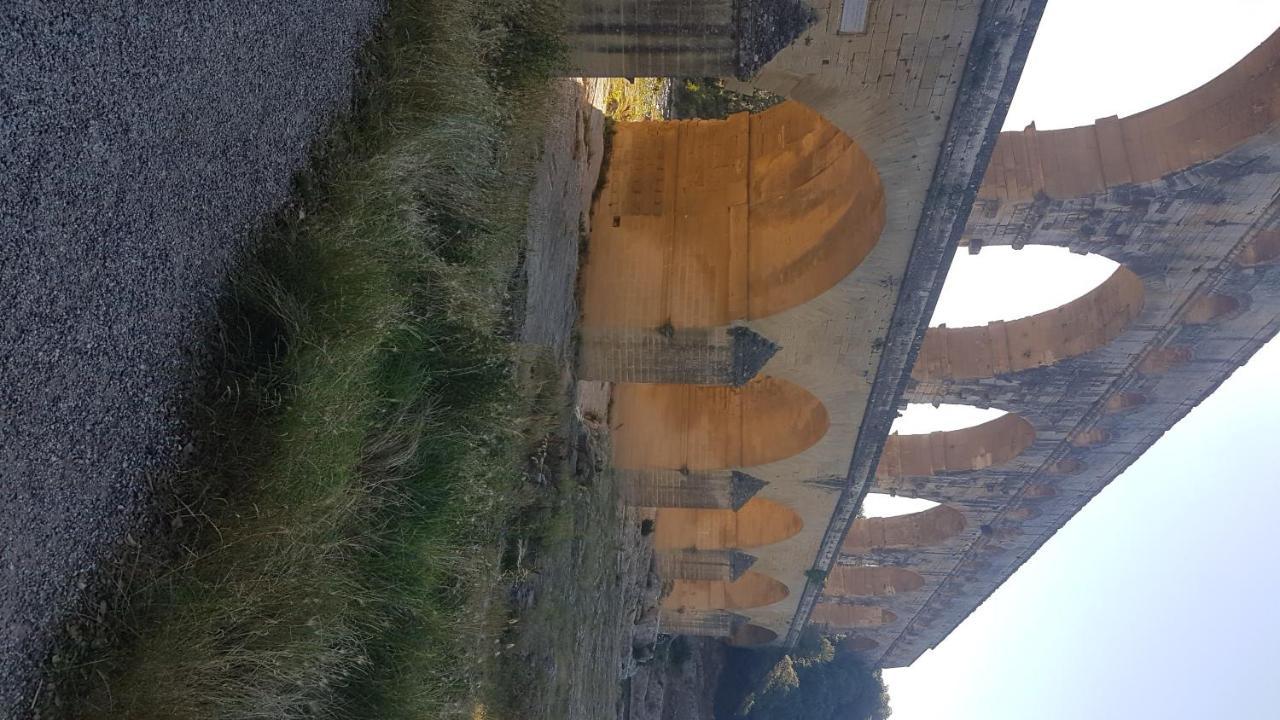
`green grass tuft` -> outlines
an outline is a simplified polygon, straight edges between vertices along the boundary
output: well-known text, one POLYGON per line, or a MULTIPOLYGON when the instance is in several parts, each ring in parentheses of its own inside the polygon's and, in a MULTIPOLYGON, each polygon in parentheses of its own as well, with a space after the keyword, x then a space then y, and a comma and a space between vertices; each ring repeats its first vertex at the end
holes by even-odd
POLYGON ((176 556, 146 559, 120 575, 107 647, 68 652, 51 663, 60 691, 47 693, 43 715, 94 718, 467 718, 487 692, 493 647, 507 608, 488 601, 499 574, 499 531, 522 503, 522 465, 538 428, 531 397, 514 368, 505 293, 517 261, 548 82, 560 59, 558 5, 550 0, 391 0, 382 29, 370 47, 359 107, 318 150, 313 170, 298 180, 298 198, 278 219, 236 278, 220 318, 222 365, 196 415, 203 441, 195 469, 167 487, 169 536, 182 544, 176 556))

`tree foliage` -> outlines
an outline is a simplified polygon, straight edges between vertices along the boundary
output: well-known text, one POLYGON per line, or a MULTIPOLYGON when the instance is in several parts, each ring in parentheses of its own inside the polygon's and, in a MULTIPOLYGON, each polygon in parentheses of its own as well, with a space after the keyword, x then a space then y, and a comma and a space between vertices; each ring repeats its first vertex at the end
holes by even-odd
POLYGON ((879 672, 868 669, 852 651, 842 646, 842 637, 824 637, 813 634, 806 637, 792 653, 781 656, 754 684, 754 689, 745 695, 736 712, 737 717, 753 720, 884 720, 891 714, 888 695, 879 672))
POLYGON ((672 80, 671 99, 671 115, 673 119, 723 119, 738 112, 760 112, 782 101, 783 97, 759 90, 748 93, 740 93, 726 88, 723 81, 717 78, 685 78, 672 80))

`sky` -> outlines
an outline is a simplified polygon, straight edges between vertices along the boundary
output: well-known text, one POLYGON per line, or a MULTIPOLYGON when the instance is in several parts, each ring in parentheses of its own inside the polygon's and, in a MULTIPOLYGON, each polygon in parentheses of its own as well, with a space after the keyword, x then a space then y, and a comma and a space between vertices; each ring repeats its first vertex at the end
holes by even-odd
MULTIPOLYGON (((1273 341, 1093 500, 941 644, 909 668, 885 672, 896 720, 1175 720, 1273 720, 1280 717, 1280 442, 1280 342, 1273 341)), ((1176 97, 1212 79, 1280 27, 1280 0, 1050 0, 1005 127, 1018 130, 1034 120, 1039 129, 1069 127, 1111 115, 1125 116, 1176 97)), ((1063 272, 1063 256, 1029 249, 999 252, 987 247, 975 258, 959 252, 933 322, 955 327, 1032 314, 1083 294, 1114 268, 1105 261, 1071 256, 1071 272, 1063 272)), ((946 410, 915 410, 895 428, 901 433, 970 425, 977 418, 946 410)), ((902 506, 868 504, 868 515, 902 513, 902 506)))

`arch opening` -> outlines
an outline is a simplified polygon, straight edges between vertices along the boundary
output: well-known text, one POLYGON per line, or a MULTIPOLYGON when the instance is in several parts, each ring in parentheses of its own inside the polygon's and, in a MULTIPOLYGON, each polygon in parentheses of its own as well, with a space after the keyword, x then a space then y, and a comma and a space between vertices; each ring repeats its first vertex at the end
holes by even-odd
POLYGON ((857 652, 865 652, 876 649, 879 645, 879 641, 863 636, 849 638, 846 642, 849 648, 857 652))
POLYGON ((769 644, 778 638, 778 634, 772 630, 758 625, 746 624, 734 629, 726 641, 730 645, 740 647, 749 647, 769 644))
POLYGON ((1141 312, 1144 302, 1144 287, 1140 278, 1123 266, 1117 266, 1106 279, 1084 295, 1051 310, 1009 321, 998 320, 979 327, 934 327, 927 331, 912 376, 916 381, 940 381, 988 378, 1048 365, 1102 348, 1118 337, 1141 312))
POLYGON ((1121 265, 1101 255, 1074 253, 1061 246, 1031 245, 1018 249, 1007 246, 984 247, 978 254, 957 253, 952 261, 930 323, 930 328, 944 326, 953 329, 985 326, 991 322, 1016 320, 1058 308, 1080 298, 1109 279, 1121 265))
POLYGON ((890 429, 890 434, 920 434, 961 430, 979 425, 1005 415, 1006 411, 995 408, 981 408, 971 405, 947 404, 910 403, 901 410, 890 429))
POLYGON ((1022 417, 1012 413, 1003 412, 994 419, 962 429, 939 432, 891 435, 887 438, 876 473, 877 477, 927 476, 942 472, 956 472, 982 469, 1003 464, 1015 458, 1034 442, 1036 435, 1034 427, 1022 417))
POLYGON ((888 566, 850 566, 838 565, 829 573, 823 593, 828 596, 845 598, 866 597, 884 597, 917 590, 924 586, 924 579, 919 573, 903 568, 888 566))
POLYGON ((589 257, 583 272, 583 323, 585 327, 687 328, 712 327, 773 315, 819 296, 854 270, 877 243, 885 221, 885 195, 875 165, 853 140, 810 108, 789 100, 758 114, 741 113, 724 120, 623 123, 618 126, 604 188, 594 205, 589 257))
POLYGON ((883 493, 868 493, 863 499, 860 508, 863 518, 870 519, 898 517, 922 512, 939 505, 937 502, 922 498, 906 497, 883 493))
POLYGON ((671 591, 662 601, 662 608, 675 611, 690 610, 736 609, 760 607, 778 602, 789 596, 789 590, 784 584, 766 575, 752 571, 747 571, 735 581, 729 582, 722 580, 677 580, 673 582, 671 591))
MULTIPOLYGON (((897 620, 897 615, 883 608, 869 606, 822 603, 816 606, 811 617, 812 623, 834 629, 848 629, 880 626, 890 624, 897 620)), ((874 649, 874 645, 865 649, 874 649)))
POLYGON ((891 517, 860 518, 854 521, 842 544, 842 551, 847 554, 863 554, 873 550, 888 549, 913 549, 937 545, 961 533, 967 524, 964 514, 950 506, 938 505, 930 509, 906 515, 891 517))
POLYGON ((808 391, 789 381, 763 376, 740 387, 619 383, 614 385, 611 421, 614 467, 630 469, 657 468, 679 470, 707 470, 741 468, 764 464, 796 455, 821 440, 830 425, 825 406, 808 391))
POLYGON ((798 533, 803 527, 803 521, 794 510, 778 502, 757 496, 738 509, 658 508, 655 521, 654 542, 656 550, 702 550, 745 549, 773 544, 784 540, 798 533))

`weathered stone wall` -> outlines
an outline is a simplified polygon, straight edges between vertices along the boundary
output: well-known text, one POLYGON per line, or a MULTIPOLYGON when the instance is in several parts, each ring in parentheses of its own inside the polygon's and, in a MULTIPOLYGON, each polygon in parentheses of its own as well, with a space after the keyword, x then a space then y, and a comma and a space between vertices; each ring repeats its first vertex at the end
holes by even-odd
POLYGON ((813 22, 814 12, 800 0, 571 0, 565 8, 569 23, 566 40, 570 48, 570 72, 589 77, 731 77, 748 78, 813 22))
MULTIPOLYGON (((880 595, 831 587, 816 621, 856 628, 867 659, 882 667, 904 666, 938 643, 1089 500, 1280 330, 1280 161, 1280 33, 1222 77, 1222 82, 1140 115, 1141 123, 1120 122, 1122 127, 1185 128, 1173 134, 1147 133, 1145 149, 1129 151, 1128 167, 1157 169, 1118 176, 1108 169, 1092 181, 1055 181, 1056 165, 1008 152, 999 154, 964 233, 971 249, 993 244, 1050 244, 1109 257, 1140 282, 1099 301, 1105 312, 1072 303, 1065 312, 1039 318, 1037 340, 1023 352, 1010 353, 1006 329, 977 328, 961 343, 954 342, 960 330, 930 329, 906 401, 958 403, 1009 410, 1035 428, 1034 441, 1014 457, 982 469, 878 473, 875 491, 938 501, 964 520, 952 533, 930 532, 922 517, 892 518, 898 527, 875 534, 869 524, 849 535, 841 562, 849 567, 888 566, 916 572, 925 582, 917 589, 880 595), (1042 174, 1028 193, 1010 179, 1032 177, 1029 167, 1042 174), (1216 122, 1205 123, 1203 97, 1213 98, 1216 122), (1168 172, 1170 157, 1193 163, 1168 172), (1171 136, 1171 152, 1152 141, 1171 136), (1227 149, 1207 160, 1203 148, 1227 149), (1087 309, 1095 323, 1077 322, 1087 309), (1112 176, 1148 180, 1111 182, 1112 176), (1181 144, 1193 140, 1197 149, 1188 152, 1181 144), (1240 141, 1241 127, 1255 134, 1240 141)), ((1075 147, 1081 134, 1064 131, 1036 138, 1040 158, 1075 158, 1050 136, 1075 147)), ((1074 169, 1116 160, 1097 149, 1081 154, 1074 169)), ((1001 147, 1027 147, 1025 134, 1003 135, 1001 147)))

